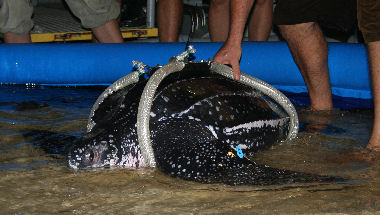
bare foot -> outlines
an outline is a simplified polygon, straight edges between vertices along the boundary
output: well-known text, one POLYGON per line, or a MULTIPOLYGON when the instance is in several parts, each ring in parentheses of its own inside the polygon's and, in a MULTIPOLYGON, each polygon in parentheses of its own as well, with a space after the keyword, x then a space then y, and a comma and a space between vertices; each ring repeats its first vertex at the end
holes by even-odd
POLYGON ((370 163, 377 161, 379 161, 380 157, 380 151, 378 151, 363 149, 365 150, 355 151, 351 152, 347 154, 347 158, 348 157, 352 160, 361 161, 365 162, 370 163))
POLYGON ((300 121, 306 122, 305 123, 305 130, 308 132, 319 132, 322 130, 328 129, 328 127, 332 122, 336 115, 340 111, 338 109, 328 110, 318 110, 318 111, 311 108, 307 108, 299 112, 300 121))
POLYGON ((367 146, 366 145, 366 149, 373 151, 380 151, 380 134, 379 129, 378 129, 374 126, 371 137, 367 146))

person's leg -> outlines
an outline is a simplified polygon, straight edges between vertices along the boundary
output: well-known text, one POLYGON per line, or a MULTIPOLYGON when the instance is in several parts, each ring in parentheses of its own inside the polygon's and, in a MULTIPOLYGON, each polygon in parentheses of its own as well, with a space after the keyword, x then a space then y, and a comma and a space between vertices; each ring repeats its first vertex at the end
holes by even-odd
POLYGON ((372 90, 374 105, 374 117, 373 128, 371 137, 367 146, 368 149, 373 149, 380 150, 380 41, 375 41, 377 42, 369 42, 368 44, 368 48, 370 68, 372 81, 372 90))
POLYGON ((328 50, 327 43, 322 32, 317 23, 311 22, 292 25, 279 25, 281 33, 286 40, 291 51, 294 59, 299 68, 307 86, 311 103, 311 108, 315 110, 330 110, 333 108, 329 75, 328 62, 328 50))
POLYGON ((357 0, 357 12, 358 26, 361 31, 363 35, 364 40, 367 44, 367 48, 369 61, 369 67, 371 75, 372 87, 372 91, 374 106, 374 117, 372 133, 366 149, 375 149, 380 151, 380 21, 379 16, 377 16, 380 12, 380 5, 377 0, 357 0))
POLYGON ((7 43, 30 43, 31 41, 30 36, 29 34, 21 35, 22 36, 12 33, 13 32, 8 32, 4 34, 4 42, 7 43))
POLYGON ((268 38, 270 34, 272 28, 273 8, 273 0, 257 0, 255 4, 248 24, 249 40, 252 41, 267 41, 268 38))
POLYGON ((98 41, 102 43, 120 43, 124 41, 121 35, 119 26, 117 21, 116 21, 119 16, 120 12, 120 5, 117 1, 113 0, 92 1, 78 0, 65 0, 70 8, 73 14, 78 17, 81 21, 83 27, 92 29, 95 36, 98 41))
POLYGON ((182 0, 159 0, 157 4, 157 18, 159 33, 159 38, 160 42, 177 42, 178 40, 180 28, 182 22, 183 8, 183 4, 182 0))
POLYGON ((4 33, 4 43, 30 43, 31 41, 29 33, 32 28, 34 24, 32 20, 33 11, 33 7, 28 0, 20 0, 16 1, 12 0, 0 0, 0 33, 4 33))
MULTIPOLYGON (((95 35, 94 30, 93 32, 92 39, 92 43, 100 43, 100 42, 95 35)), ((120 14, 119 16, 116 20, 119 27, 120 19, 120 14)), ((116 2, 118 2, 121 6, 121 1, 123 0, 116 0, 116 2)), ((117 38, 114 36, 112 36, 112 38, 117 38)), ((102 35, 98 35, 101 37, 102 37, 102 35)), ((119 42, 114 42, 117 43, 119 42)), ((102 34, 101 32, 100 34, 102 34)))
POLYGON ((227 40, 229 30, 230 14, 230 1, 228 0, 211 0, 210 4, 209 13, 209 27, 210 37, 211 41, 216 42, 223 42, 227 40))
POLYGON ((93 33, 98 41, 102 43, 123 43, 124 41, 121 34, 119 26, 119 24, 116 19, 114 19, 98 27, 92 28, 93 33))

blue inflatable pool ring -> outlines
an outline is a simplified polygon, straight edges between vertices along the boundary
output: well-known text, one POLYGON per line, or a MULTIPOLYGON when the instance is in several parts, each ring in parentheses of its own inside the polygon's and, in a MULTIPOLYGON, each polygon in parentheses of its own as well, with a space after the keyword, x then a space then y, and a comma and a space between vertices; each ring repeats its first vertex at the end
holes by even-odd
MULTIPOLYGON (((75 43, 65 44, 49 43, 51 44, 1 44, 0 49, 0 84, 21 84, 30 83, 52 85, 109 85, 119 78, 126 75, 132 71, 132 60, 138 60, 149 66, 164 65, 168 63, 167 59, 182 52, 185 47, 185 43, 136 43, 114 44, 91 44, 87 43, 79 44, 75 43)), ((244 42, 242 46, 243 54, 241 61, 241 71, 263 80, 282 90, 296 93, 307 92, 304 82, 285 42, 244 42)), ((330 76, 333 94, 344 97, 372 99, 366 51, 364 44, 329 43, 329 60, 330 76)), ((223 43, 202 42, 204 43, 191 43, 197 49, 195 61, 211 59, 223 43)))

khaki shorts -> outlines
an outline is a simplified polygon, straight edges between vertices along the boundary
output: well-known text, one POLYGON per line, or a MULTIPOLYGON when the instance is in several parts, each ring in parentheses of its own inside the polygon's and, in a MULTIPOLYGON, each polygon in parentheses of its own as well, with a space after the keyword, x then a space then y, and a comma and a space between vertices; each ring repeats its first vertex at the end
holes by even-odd
MULTIPOLYGON (((88 28, 93 28, 101 26, 113 19, 116 19, 120 13, 120 4, 115 0, 65 0, 70 8, 73 14, 80 19, 83 27, 88 28)), ((12 32, 18 35, 25 35, 33 28, 33 22, 31 18, 33 13, 33 8, 29 0, 0 0, 0 33, 12 32)))
POLYGON ((92 28, 101 26, 110 21, 117 18, 120 13, 120 4, 115 0, 65 0, 74 15, 78 17, 81 21, 83 27, 88 28, 92 28))
POLYGON ((0 0, 0 33, 4 33, 11 32, 17 35, 21 36, 27 34, 31 30, 33 26, 33 22, 31 18, 33 13, 33 7, 29 0, 0 0))
POLYGON ((362 32, 364 39, 366 43, 371 42, 380 41, 380 1, 378 0, 358 0, 357 3, 357 7, 358 11, 357 15, 358 19, 358 24, 359 28, 362 32))

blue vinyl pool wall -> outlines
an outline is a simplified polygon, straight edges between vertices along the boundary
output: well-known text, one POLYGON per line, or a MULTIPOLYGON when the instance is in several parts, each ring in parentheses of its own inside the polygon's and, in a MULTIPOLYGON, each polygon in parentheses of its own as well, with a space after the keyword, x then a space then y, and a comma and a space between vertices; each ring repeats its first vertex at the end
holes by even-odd
MULTIPOLYGON (((0 44, 0 84, 23 84, 30 83, 46 85, 107 85, 132 71, 132 60, 138 60, 149 66, 163 65, 167 63, 170 58, 184 51, 185 43, 141 43, 107 44, 73 43, 62 44, 52 43, 48 44, 0 44)), ((304 82, 285 42, 244 42, 242 45, 243 53, 241 61, 241 71, 263 80, 282 90, 294 93, 300 93, 307 92, 304 82)), ((329 43, 329 66, 333 95, 362 99, 372 99, 366 51, 364 44, 329 43)), ((217 50, 221 47, 223 43, 195 42, 191 44, 196 48, 195 61, 212 59, 217 50)))

